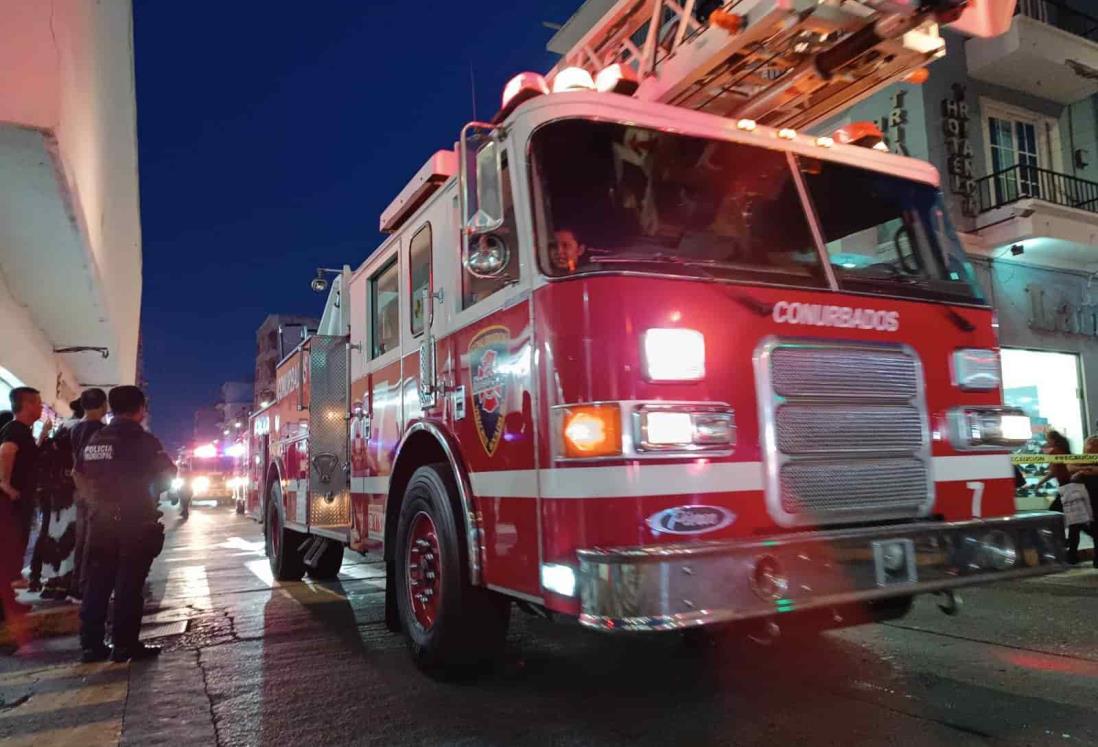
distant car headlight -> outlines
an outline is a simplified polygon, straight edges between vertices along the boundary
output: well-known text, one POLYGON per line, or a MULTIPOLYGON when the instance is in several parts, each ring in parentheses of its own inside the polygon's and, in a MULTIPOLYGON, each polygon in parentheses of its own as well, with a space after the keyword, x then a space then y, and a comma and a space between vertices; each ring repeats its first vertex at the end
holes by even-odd
POLYGON ((192 479, 191 484, 191 489, 194 494, 204 494, 210 489, 211 482, 208 476, 197 476, 192 479))
POLYGON ((176 477, 171 480, 170 486, 172 491, 177 491, 183 488, 185 482, 181 477, 176 477))

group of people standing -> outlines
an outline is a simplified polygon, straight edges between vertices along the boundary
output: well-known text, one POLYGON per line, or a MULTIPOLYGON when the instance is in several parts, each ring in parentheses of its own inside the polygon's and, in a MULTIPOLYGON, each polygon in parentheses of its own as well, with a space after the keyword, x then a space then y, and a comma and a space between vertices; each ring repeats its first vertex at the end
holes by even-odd
POLYGON ((118 386, 107 394, 95 387, 70 404, 75 416, 55 428, 46 421, 37 437, 33 427, 42 419, 43 405, 39 391, 25 386, 10 391, 11 414, 0 430, 0 612, 19 640, 23 621, 30 607, 17 599, 15 589, 23 585, 47 598, 62 599, 70 596, 80 600, 82 661, 122 661, 156 655, 160 650, 139 643, 144 584, 152 562, 162 549, 164 536, 156 500, 175 474, 175 467, 158 440, 143 428, 147 399, 136 386, 118 386), (40 515, 40 530, 32 552, 30 578, 24 578, 23 569, 35 514, 40 515), (105 642, 108 612, 113 597, 112 649, 105 642), (113 419, 105 425, 108 406, 113 419), (42 583, 43 567, 50 574, 42 583))
POLYGON ((40 434, 34 437, 34 425, 42 416, 41 398, 36 390, 24 387, 11 392, 12 410, 0 414, 0 441, 0 477, 10 473, 9 490, 0 489, 12 501, 12 490, 20 495, 13 503, 13 523, 19 533, 9 562, 19 563, 19 575, 15 582, 48 599, 81 598, 80 575, 87 521, 86 492, 78 489, 79 472, 76 468, 80 450, 102 426, 107 410, 107 397, 101 388, 89 389, 69 405, 74 415, 54 428, 51 422, 43 422, 40 434), (21 571, 33 525, 37 517, 38 533, 31 553, 29 578, 22 578, 21 571), (22 547, 22 557, 14 558, 14 550, 22 547), (12 466, 7 470, 3 467, 9 459, 12 466))
MULTIPOLYGON (((1049 464, 1049 469, 1037 484, 1038 487, 1054 480, 1061 489, 1060 493, 1050 506, 1051 510, 1064 512, 1063 488, 1073 484, 1080 484, 1086 489, 1092 520, 1088 522, 1068 523, 1066 562, 1073 565, 1079 562, 1079 546, 1082 533, 1088 533, 1093 539, 1098 532, 1094 518, 1098 516, 1098 465, 1075 464, 1058 462, 1049 464)), ((1069 455, 1073 453, 1068 439, 1057 430, 1051 429, 1046 432, 1046 444, 1043 450, 1047 455, 1069 455)), ((1085 440, 1083 454, 1098 454, 1098 436, 1091 436, 1085 440)), ((1098 568, 1098 553, 1093 560, 1094 567, 1098 568)))

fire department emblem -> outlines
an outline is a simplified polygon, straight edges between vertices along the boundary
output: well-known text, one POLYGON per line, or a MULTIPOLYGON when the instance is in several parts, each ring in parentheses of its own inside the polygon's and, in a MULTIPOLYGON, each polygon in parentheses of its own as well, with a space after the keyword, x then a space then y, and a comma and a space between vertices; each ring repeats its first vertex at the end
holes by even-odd
POLYGON ((507 377, 499 371, 508 353, 510 337, 507 327, 493 326, 481 331, 471 340, 469 348, 469 365, 472 384, 471 389, 474 421, 481 442, 489 456, 493 455, 502 437, 504 423, 503 414, 504 400, 507 388, 507 377))

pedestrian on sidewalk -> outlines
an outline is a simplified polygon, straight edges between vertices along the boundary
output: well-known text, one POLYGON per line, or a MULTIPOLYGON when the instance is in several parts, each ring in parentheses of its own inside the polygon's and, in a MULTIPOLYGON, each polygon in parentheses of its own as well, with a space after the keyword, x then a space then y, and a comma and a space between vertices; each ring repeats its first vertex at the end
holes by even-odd
POLYGON ((164 534, 157 505, 160 493, 167 489, 176 472, 175 466, 157 439, 141 426, 146 414, 146 398, 136 386, 118 386, 110 391, 108 398, 113 420, 91 437, 83 451, 83 473, 90 485, 89 519, 85 553, 84 592, 80 614, 82 662, 110 660, 117 662, 154 657, 160 653, 160 648, 144 646, 139 639, 143 606, 143 587, 152 562, 163 547, 164 534), (112 633, 113 651, 104 644, 109 601, 113 592, 114 598, 112 633))
POLYGON ((75 492, 76 519, 75 530, 74 564, 69 595, 77 599, 82 598, 82 571, 85 560, 85 541, 87 533, 88 511, 90 487, 83 473, 83 449, 94 435, 105 426, 103 420, 107 412, 107 395, 101 388, 90 388, 81 394, 80 401, 84 414, 80 422, 74 426, 71 434, 73 461, 73 477, 75 492))
POLYGON ((72 431, 85 413, 79 399, 69 402, 74 416, 63 421, 43 446, 40 474, 42 483, 39 496, 49 508, 37 541, 32 566, 32 578, 41 574, 44 564, 46 575, 40 592, 43 599, 64 600, 68 595, 71 587, 76 540, 76 508, 74 499, 72 431))
MULTIPOLYGON (((1070 455, 1072 451, 1068 439, 1060 432, 1050 428, 1045 434, 1046 444, 1042 449, 1043 453, 1051 455, 1070 455)), ((1036 483, 1035 488, 1038 488, 1055 479, 1058 487, 1068 484, 1071 480, 1071 473, 1066 463, 1053 463, 1048 466, 1046 474, 1036 483)), ((1058 495, 1050 505, 1050 509, 1056 511, 1062 511, 1062 502, 1058 495)))
MULTIPOLYGON (((1078 550, 1082 532, 1086 532, 1094 539, 1097 533, 1094 519, 1098 517, 1098 472, 1098 466, 1078 465, 1072 469, 1072 482, 1080 483, 1086 488, 1090 505, 1090 513, 1091 521, 1072 524, 1068 526, 1067 550, 1067 562, 1072 565, 1079 563, 1078 550)), ((1098 436, 1091 436, 1084 442, 1084 454, 1098 454, 1098 436)), ((1096 547, 1093 562, 1093 567, 1098 568, 1098 547, 1096 547)))
POLYGON ((33 426, 41 417, 43 409, 40 393, 31 387, 16 387, 9 394, 13 418, 0 432, 0 599, 6 619, 11 619, 28 610, 28 606, 17 602, 12 584, 22 581, 22 566, 27 547, 34 507, 39 451, 39 443, 33 435, 33 426))

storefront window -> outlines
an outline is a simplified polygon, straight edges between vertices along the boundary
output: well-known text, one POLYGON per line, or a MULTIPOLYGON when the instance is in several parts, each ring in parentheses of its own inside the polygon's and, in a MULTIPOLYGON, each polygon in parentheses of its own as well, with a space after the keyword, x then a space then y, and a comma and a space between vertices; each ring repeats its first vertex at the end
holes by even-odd
MULTIPOLYGON (((1022 408, 1030 417, 1034 427, 1034 438, 1021 451, 1038 454, 1045 444, 1045 432, 1050 428, 1060 431, 1067 438, 1074 453, 1081 453, 1086 433, 1083 415, 1082 388, 1078 356, 1073 354, 1015 349, 1002 349, 1004 402, 1008 405, 1022 408)), ((1046 473, 1047 465, 1023 465, 1021 469, 1026 478, 1026 486, 1018 491, 1018 508, 1022 510, 1031 509, 1045 509, 1056 493, 1056 481, 1049 481, 1039 488, 1035 486, 1046 473)))

